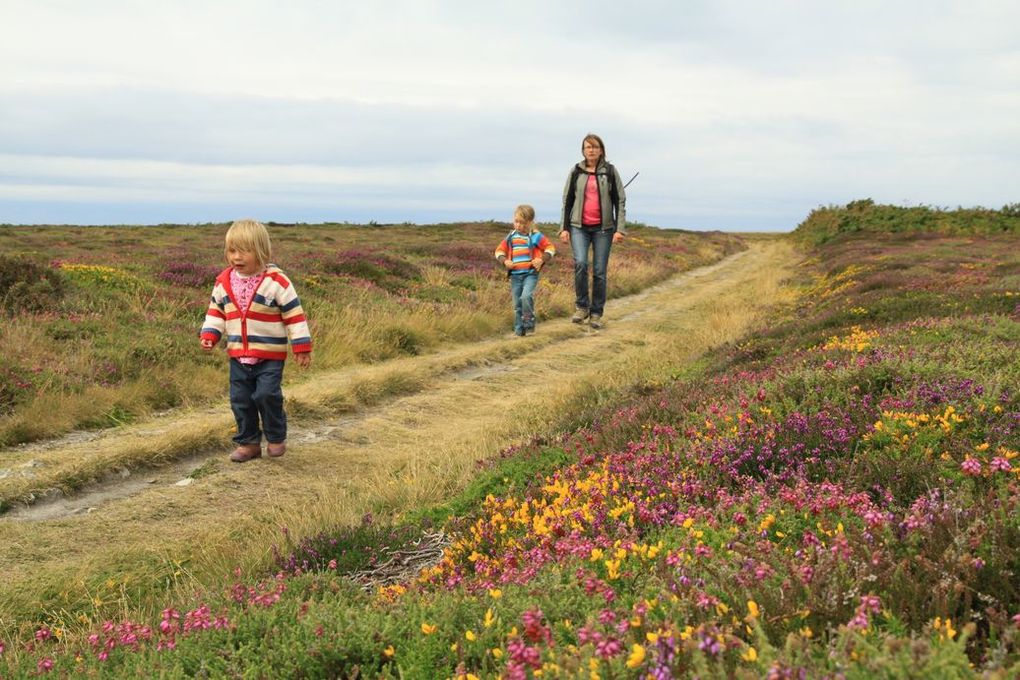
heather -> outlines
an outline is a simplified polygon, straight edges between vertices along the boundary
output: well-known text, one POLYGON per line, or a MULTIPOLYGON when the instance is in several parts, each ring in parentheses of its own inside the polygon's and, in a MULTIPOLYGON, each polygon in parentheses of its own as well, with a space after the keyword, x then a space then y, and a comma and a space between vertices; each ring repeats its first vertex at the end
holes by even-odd
POLYGON ((638 385, 614 406, 592 411, 570 432, 509 449, 478 468, 477 482, 439 508, 409 508, 390 525, 367 517, 358 527, 323 527, 320 534, 298 537, 284 531, 263 573, 236 573, 224 584, 141 619, 95 621, 93 629, 55 616, 26 641, 5 641, 14 676, 51 672, 100 676, 233 677, 712 677, 729 678, 1016 677, 1020 670, 1020 253, 1014 235, 906 233, 845 233, 811 250, 801 269, 797 307, 741 340, 703 357, 698 363, 638 385))
MULTIPOLYGON (((94 227, 49 226, 0 228, 0 281, 6 294, 0 297, 1 340, 10 350, 0 362, 0 447, 42 439, 79 429, 97 429, 142 421, 173 408, 198 406, 222 400, 226 393, 221 356, 196 353, 197 335, 215 276, 223 269, 223 238, 227 224, 94 227)), ((493 266, 492 251, 510 227, 504 222, 466 224, 361 226, 344 224, 270 225, 275 259, 294 280, 312 324, 317 351, 312 373, 426 353, 449 342, 471 341, 500 334, 510 322, 504 276, 493 266)), ((634 224, 633 238, 615 252, 612 295, 631 294, 682 270, 710 263, 744 247, 737 236, 664 230, 634 224)), ((571 273, 569 248, 561 248, 561 258, 545 271, 539 311, 540 320, 562 316, 572 308, 567 292, 571 273)))

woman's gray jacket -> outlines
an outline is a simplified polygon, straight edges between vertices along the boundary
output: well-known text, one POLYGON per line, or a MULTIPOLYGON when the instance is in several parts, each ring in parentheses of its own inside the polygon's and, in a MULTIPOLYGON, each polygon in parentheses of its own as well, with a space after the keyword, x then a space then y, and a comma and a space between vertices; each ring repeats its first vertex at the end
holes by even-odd
MULTIPOLYGON (((605 160, 600 160, 594 171, 598 185, 601 210, 601 229, 626 232, 625 210, 626 198, 623 183, 616 168, 605 160)), ((570 171, 563 192, 563 204, 561 216, 561 230, 569 230, 570 226, 581 227, 586 184, 591 173, 584 168, 583 162, 579 162, 570 171)))

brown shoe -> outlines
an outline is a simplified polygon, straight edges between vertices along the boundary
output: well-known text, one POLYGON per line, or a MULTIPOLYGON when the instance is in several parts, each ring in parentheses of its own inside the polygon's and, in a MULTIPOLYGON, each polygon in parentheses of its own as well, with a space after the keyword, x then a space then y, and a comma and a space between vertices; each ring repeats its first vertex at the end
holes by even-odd
POLYGON ((267 452, 268 456, 273 457, 280 457, 284 455, 286 451, 286 442, 281 442, 277 443, 269 443, 267 448, 267 452))
POLYGON ((244 444, 239 446, 231 453, 229 457, 232 462, 242 463, 262 456, 261 444, 244 444))
POLYGON ((602 319, 601 315, 596 314, 592 314, 589 320, 589 324, 592 329, 599 329, 604 328, 605 324, 602 319))
POLYGON ((572 323, 581 323, 585 320, 589 318, 589 311, 590 310, 578 307, 571 318, 572 323))

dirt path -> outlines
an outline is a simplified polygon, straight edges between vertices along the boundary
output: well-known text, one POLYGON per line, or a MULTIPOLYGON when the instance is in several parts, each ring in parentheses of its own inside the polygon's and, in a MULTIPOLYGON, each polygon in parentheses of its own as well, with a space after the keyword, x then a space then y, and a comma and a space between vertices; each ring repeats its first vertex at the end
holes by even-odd
MULTIPOLYGON (((578 399, 594 400, 636 380, 653 379, 669 367, 682 366, 711 347, 737 338, 761 318, 752 312, 777 291, 794 257, 786 241, 754 240, 751 249, 714 265, 681 275, 646 292, 607 303, 607 327, 598 333, 560 318, 541 324, 536 335, 521 339, 509 335, 371 368, 385 379, 418 381, 401 397, 384 400, 376 407, 321 420, 298 414, 291 427, 289 453, 279 460, 262 459, 238 466, 227 461, 229 409, 171 416, 144 428, 27 453, 32 461, 77 455, 78 447, 115 446, 118 436, 148 441, 171 429, 195 427, 196 422, 224 423, 223 443, 206 453, 148 471, 117 476, 72 497, 52 497, 0 515, 0 571, 8 577, 0 588, 0 603, 17 592, 22 607, 32 591, 63 577, 85 582, 91 574, 122 573, 125 578, 160 578, 189 569, 199 573, 257 561, 278 538, 281 525, 298 534, 334 524, 355 521, 366 511, 392 512, 441 499, 469 480, 476 460, 570 421, 578 399)), ((287 394, 299 407, 342 382, 359 379, 351 371, 315 377, 287 394)))

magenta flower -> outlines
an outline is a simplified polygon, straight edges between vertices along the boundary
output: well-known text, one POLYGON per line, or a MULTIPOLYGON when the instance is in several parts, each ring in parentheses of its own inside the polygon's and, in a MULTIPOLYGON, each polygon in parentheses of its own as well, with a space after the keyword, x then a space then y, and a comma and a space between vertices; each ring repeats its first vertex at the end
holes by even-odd
POLYGON ((997 456, 990 461, 990 468, 995 471, 1005 472, 1007 473, 1012 470, 1010 461, 1003 457, 997 456))
POLYGON ((37 670, 40 674, 49 672, 53 669, 54 663, 52 659, 47 657, 40 660, 37 665, 37 670))
POLYGON ((596 655, 604 659, 608 659, 619 655, 623 650, 623 644, 614 638, 609 638, 599 642, 596 646, 596 655))
POLYGON ((961 470, 965 475, 972 476, 977 476, 981 474, 982 468, 980 461, 969 456, 961 465, 961 470))

